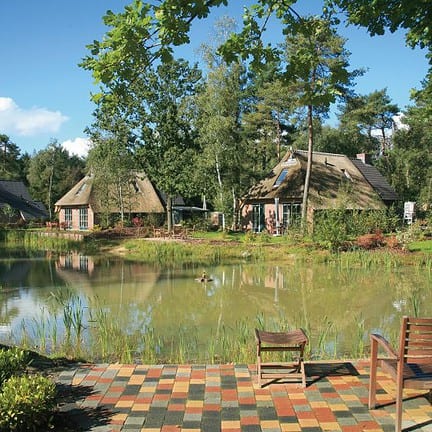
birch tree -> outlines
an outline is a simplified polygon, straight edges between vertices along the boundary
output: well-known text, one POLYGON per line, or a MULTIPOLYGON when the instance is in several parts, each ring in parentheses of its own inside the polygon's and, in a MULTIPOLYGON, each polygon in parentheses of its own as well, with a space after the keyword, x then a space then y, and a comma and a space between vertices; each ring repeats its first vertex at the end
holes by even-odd
POLYGON ((287 26, 286 51, 287 65, 284 74, 287 85, 287 90, 296 96, 297 105, 306 108, 308 135, 308 154, 302 206, 302 219, 304 227, 307 219, 309 186, 311 176, 314 141, 314 116, 325 116, 328 112, 331 104, 339 98, 343 98, 349 91, 353 77, 358 75, 359 71, 349 72, 349 54, 344 47, 345 40, 338 36, 330 21, 325 19, 314 17, 302 18, 298 17, 297 21, 293 21, 287 26))

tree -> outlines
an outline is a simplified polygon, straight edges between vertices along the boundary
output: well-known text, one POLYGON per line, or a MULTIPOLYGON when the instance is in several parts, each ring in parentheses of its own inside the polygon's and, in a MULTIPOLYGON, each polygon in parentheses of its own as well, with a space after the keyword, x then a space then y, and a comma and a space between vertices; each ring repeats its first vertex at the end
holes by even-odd
POLYGON ((22 180, 23 178, 24 164, 21 158, 20 151, 17 145, 11 141, 8 135, 0 134, 0 179, 9 180, 22 180))
POLYGON ((377 165, 387 178, 403 200, 416 201, 419 208, 432 209, 432 109, 431 75, 429 74, 423 82, 423 88, 412 93, 412 98, 414 105, 409 107, 403 118, 404 125, 395 132, 393 140, 393 147, 386 156, 377 160, 377 165))
POLYGON ((84 161, 76 156, 70 156, 68 152, 59 144, 57 140, 52 140, 46 148, 35 154, 31 159, 27 178, 31 195, 36 200, 42 201, 46 206, 48 210, 50 219, 53 218, 54 205, 56 201, 70 189, 83 175, 84 161))
POLYGON ((338 36, 328 20, 314 17, 304 18, 290 23, 286 31, 287 35, 286 44, 287 67, 284 76, 287 82, 287 86, 296 96, 297 106, 306 107, 307 111, 308 143, 308 158, 302 206, 302 217, 303 225, 306 221, 307 213, 308 196, 312 165, 312 159, 314 143, 314 116, 326 115, 329 109, 330 104, 349 93, 349 86, 354 76, 358 75, 359 71, 349 72, 348 53, 344 47, 345 40, 338 36))
POLYGON ((356 155, 365 151, 365 144, 366 138, 355 130, 350 130, 340 127, 335 128, 327 125, 321 125, 315 127, 316 134, 314 146, 317 151, 347 155, 349 157, 356 157, 356 155))
POLYGON ((249 141, 251 146, 255 142, 255 156, 256 162, 255 166, 260 167, 262 171, 266 172, 278 162, 279 162, 282 156, 283 148, 286 148, 290 140, 289 136, 294 130, 291 118, 294 110, 293 103, 293 98, 287 90, 285 84, 278 73, 275 71, 269 75, 262 73, 253 75, 253 95, 249 103, 246 111, 242 117, 245 138, 249 141))
POLYGON ((243 67, 237 63, 230 66, 222 62, 218 64, 209 65, 210 69, 208 73, 205 87, 196 100, 198 111, 197 128, 199 132, 198 140, 202 149, 202 156, 199 162, 200 172, 205 171, 210 172, 212 176, 213 190, 218 191, 213 199, 215 209, 235 217, 237 205, 237 199, 243 191, 240 176, 240 171, 242 151, 240 116, 241 111, 240 106, 242 98, 241 92, 243 67))
POLYGON ((139 76, 146 73, 153 64, 168 63, 173 60, 173 47, 190 42, 188 33, 192 21, 196 18, 204 18, 209 14, 211 7, 227 4, 227 0, 199 0, 191 2, 180 2, 176 0, 166 0, 153 4, 139 0, 134 0, 125 7, 123 12, 116 14, 109 10, 103 17, 104 24, 110 27, 102 41, 95 40, 87 46, 90 54, 85 57, 79 66, 91 71, 96 82, 101 84, 101 92, 93 95, 93 99, 96 103, 102 98, 109 100, 114 93, 119 97, 126 97, 130 88, 130 84, 138 80, 139 76))
MULTIPOLYGON (((102 41, 95 41, 88 46, 90 53, 81 64, 85 69, 91 70, 96 81, 107 87, 114 92, 125 92, 128 82, 154 62, 172 60, 173 47, 190 42, 189 32, 193 21, 207 17, 213 8, 228 4, 228 0, 196 0, 188 2, 180 2, 176 0, 161 0, 153 4, 139 0, 134 0, 122 13, 116 14, 110 11, 103 17, 104 23, 111 28, 102 41)), ((407 40, 409 46, 432 47, 432 20, 429 3, 425 1, 415 2, 411 0, 377 0, 372 3, 362 0, 328 0, 324 2, 323 17, 334 16, 335 8, 339 7, 347 14, 349 22, 366 27, 371 34, 383 34, 386 28, 393 32, 399 28, 408 29, 407 40)), ((274 15, 284 26, 293 19, 295 12, 292 7, 296 0, 256 0, 255 4, 245 10, 243 30, 236 38, 231 39, 223 51, 227 59, 234 53, 242 52, 244 59, 251 55, 255 66, 268 62, 277 57, 277 47, 265 46, 261 38, 267 27, 270 16, 274 15)), ((93 98, 99 99, 103 93, 98 93, 93 98)), ((332 17, 335 23, 340 22, 332 17)))
MULTIPOLYGON (((103 19, 111 28, 102 42, 94 41, 89 47, 91 54, 84 59, 81 66, 92 71, 94 77, 102 86, 102 93, 94 96, 94 101, 103 100, 107 102, 130 101, 131 89, 138 80, 140 75, 147 71, 151 64, 160 60, 168 64, 172 59, 173 46, 189 42, 188 32, 193 19, 206 17, 212 7, 222 4, 227 4, 227 0, 198 0, 191 2, 179 2, 175 0, 164 0, 155 4, 143 3, 137 0, 126 7, 123 13, 115 14, 108 12, 103 19)), ((251 67, 258 70, 270 62, 278 62, 283 54, 279 48, 270 45, 265 46, 261 37, 271 15, 275 15, 284 25, 284 32, 287 36, 297 34, 307 45, 307 49, 291 44, 289 64, 284 79, 291 82, 296 81, 298 86, 299 104, 306 104, 309 108, 309 150, 311 155, 313 144, 312 116, 313 106, 327 109, 351 78, 346 69, 346 53, 343 49, 343 43, 337 42, 329 20, 312 18, 305 20, 301 19, 291 7, 294 1, 259 0, 255 5, 245 10, 243 28, 241 32, 230 37, 219 50, 227 62, 250 59, 251 67), (328 36, 332 40, 331 45, 323 39, 328 36), (323 47, 315 46, 314 42, 320 42, 323 47), (318 79, 313 77, 326 70, 318 79), (324 63, 319 62, 326 58, 324 63)), ((311 163, 310 159, 305 183, 304 212, 305 217, 311 163)))
POLYGON ((326 3, 337 6, 347 13, 349 22, 358 25, 365 27, 371 35, 383 35, 386 29, 395 32, 399 27, 407 30, 406 40, 408 45, 412 47, 418 46, 422 48, 427 47, 431 52, 432 46, 432 17, 430 11, 430 3, 426 1, 398 0, 376 0, 372 2, 361 0, 330 0, 326 3))
POLYGON ((141 75, 137 81, 138 85, 134 85, 133 104, 136 108, 139 126, 136 131, 140 140, 140 147, 138 151, 138 157, 146 172, 159 189, 167 195, 167 224, 170 231, 172 226, 172 201, 177 195, 190 196, 195 192, 195 188, 191 181, 190 163, 197 149, 195 142, 197 132, 191 127, 192 121, 192 115, 191 100, 199 88, 201 77, 201 72, 196 65, 192 67, 184 60, 174 60, 157 66, 154 70, 150 69, 141 75))
POLYGON ((342 128, 358 132, 367 137, 367 147, 365 151, 373 149, 380 154, 385 154, 390 146, 389 142, 390 138, 389 132, 393 129, 394 122, 393 118, 399 111, 398 105, 392 103, 386 89, 372 92, 368 95, 356 96, 349 99, 343 108, 342 112, 339 116, 342 128), (379 148, 374 148, 378 140, 379 148), (375 134, 379 131, 379 135, 375 134))
POLYGON ((134 179, 138 165, 134 155, 134 139, 129 130, 128 123, 120 117, 119 113, 114 111, 105 112, 103 106, 94 112, 95 122, 87 131, 91 137, 92 145, 87 160, 87 168, 94 177, 95 186, 101 206, 101 213, 106 216, 102 224, 109 226, 110 209, 114 206, 120 208, 120 219, 123 224, 128 201, 129 185, 134 179))
POLYGON ((12 219, 17 213, 16 209, 14 209, 11 205, 7 204, 4 204, 1 209, 1 213, 7 218, 7 222, 9 223, 13 220, 12 219))
POLYGON ((240 61, 228 65, 217 51, 218 46, 227 38, 234 28, 235 24, 231 19, 226 17, 216 24, 210 43, 201 45, 201 52, 206 65, 207 75, 201 92, 195 96, 196 114, 196 121, 194 125, 198 133, 197 139, 200 149, 196 162, 200 178, 197 182, 206 198, 211 202, 216 210, 221 212, 223 216, 222 224, 225 229, 226 217, 230 218, 233 226, 238 224, 239 197, 244 193, 248 183, 244 181, 247 176, 243 163, 247 154, 241 134, 242 129, 241 120, 245 96, 243 92, 246 79, 244 66, 240 61))

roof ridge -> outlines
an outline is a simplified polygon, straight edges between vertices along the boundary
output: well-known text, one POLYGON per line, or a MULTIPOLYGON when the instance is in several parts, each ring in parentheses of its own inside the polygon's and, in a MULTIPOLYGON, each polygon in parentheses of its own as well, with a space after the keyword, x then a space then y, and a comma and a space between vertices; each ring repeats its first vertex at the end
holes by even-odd
MULTIPOLYGON (((336 157, 341 157, 351 159, 346 155, 342 154, 328 153, 329 152, 315 151, 315 150, 311 153, 321 155, 326 155, 336 157)), ((297 152, 304 153, 308 153, 308 150, 304 150, 298 149, 300 150, 294 150, 293 153, 297 152)))

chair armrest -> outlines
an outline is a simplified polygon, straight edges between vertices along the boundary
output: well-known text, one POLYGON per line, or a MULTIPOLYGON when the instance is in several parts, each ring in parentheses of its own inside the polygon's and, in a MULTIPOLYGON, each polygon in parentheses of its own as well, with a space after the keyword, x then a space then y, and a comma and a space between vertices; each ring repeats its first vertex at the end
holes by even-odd
POLYGON ((382 336, 378 334, 371 334, 370 336, 371 344, 375 344, 384 349, 385 352, 393 359, 398 359, 398 355, 396 352, 386 339, 382 336))

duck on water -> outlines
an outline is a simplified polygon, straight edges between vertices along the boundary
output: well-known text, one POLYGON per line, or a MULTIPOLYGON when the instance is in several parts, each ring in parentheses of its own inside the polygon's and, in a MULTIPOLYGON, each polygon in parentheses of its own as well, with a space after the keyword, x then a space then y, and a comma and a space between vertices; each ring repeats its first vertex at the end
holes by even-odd
POLYGON ((204 270, 201 276, 201 277, 195 279, 196 281, 201 282, 209 282, 213 280, 212 278, 208 277, 208 276, 204 270))

